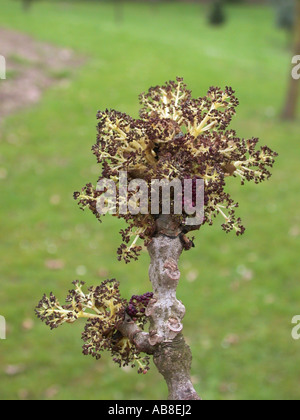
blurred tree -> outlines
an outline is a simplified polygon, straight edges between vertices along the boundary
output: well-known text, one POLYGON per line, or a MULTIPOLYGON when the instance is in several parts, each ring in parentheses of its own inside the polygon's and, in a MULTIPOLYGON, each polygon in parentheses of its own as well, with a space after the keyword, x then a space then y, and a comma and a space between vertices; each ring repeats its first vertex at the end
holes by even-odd
POLYGON ((122 23, 124 19, 124 15, 123 0, 114 0, 115 18, 116 23, 118 24, 122 23))
POLYGON ((292 32, 295 22, 295 0, 273 0, 276 6, 277 12, 277 23, 278 27, 279 27, 288 31, 288 32, 292 32))
MULTIPOLYGON (((282 118, 286 120, 294 120, 296 117, 298 100, 299 92, 299 81, 290 76, 290 81, 287 96, 286 102, 282 114, 282 118)), ((300 0, 296 0, 296 11, 295 15, 294 36, 294 51, 295 55, 300 55, 300 0)))
POLYGON ((31 7, 33 0, 22 0, 23 6, 23 10, 27 12, 31 7))
POLYGON ((150 4, 153 14, 156 14, 158 10, 158 4, 160 0, 150 0, 150 4))
POLYGON ((209 15, 209 23, 212 25, 221 25, 225 23, 226 19, 224 9, 224 1, 222 0, 214 0, 213 4, 212 5, 211 11, 209 15))

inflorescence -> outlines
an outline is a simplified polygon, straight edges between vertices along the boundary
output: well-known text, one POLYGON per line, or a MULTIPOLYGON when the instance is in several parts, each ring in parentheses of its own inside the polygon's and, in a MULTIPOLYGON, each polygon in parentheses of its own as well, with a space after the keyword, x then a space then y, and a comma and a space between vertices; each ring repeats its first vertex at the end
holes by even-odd
POLYGON ((146 310, 147 307, 150 301, 153 297, 153 293, 152 292, 148 292, 144 294, 137 296, 138 295, 133 295, 130 300, 128 305, 126 311, 128 314, 138 325, 143 327, 147 321, 147 318, 145 314, 146 310))
POLYGON ((149 357, 141 354, 134 344, 129 338, 122 335, 118 329, 124 319, 125 311, 129 314, 140 318, 139 326, 143 328, 146 322, 145 313, 145 309, 152 295, 150 292, 142 296, 133 296, 129 303, 120 296, 119 284, 115 279, 103 281, 100 286, 89 288, 86 294, 82 290, 85 283, 77 281, 73 282, 75 288, 70 291, 66 299, 66 305, 61 305, 52 292, 48 298, 45 294, 36 309, 36 315, 52 329, 57 328, 65 323, 73 323, 80 318, 85 318, 87 321, 82 337, 84 342, 83 349, 83 355, 91 355, 97 359, 100 359, 102 350, 106 350, 110 351, 114 361, 121 367, 129 365, 132 367, 138 366, 138 373, 146 373, 149 368, 149 357))
MULTIPOLYGON (((242 139, 229 126, 239 103, 230 86, 224 90, 211 86, 206 96, 194 99, 181 78, 177 78, 176 82, 171 81, 162 86, 152 87, 147 93, 140 96, 141 110, 139 119, 134 119, 126 114, 111 110, 98 113, 98 132, 97 143, 91 148, 102 168, 100 179, 109 179, 114 181, 117 187, 119 182, 118 175, 120 171, 127 171, 128 180, 143 179, 150 185, 152 179, 166 179, 170 181, 174 179, 203 179, 205 187, 204 195, 205 215, 204 223, 212 225, 215 217, 220 214, 224 219, 222 227, 225 232, 235 231, 237 235, 243 234, 245 229, 235 212, 238 205, 225 190, 226 178, 230 176, 240 178, 242 185, 247 181, 262 182, 271 176, 269 169, 273 166, 276 153, 266 146, 257 148, 258 138, 242 139)), ((155 221, 158 215, 144 214, 121 214, 117 211, 115 216, 125 219, 129 227, 121 232, 123 241, 118 251, 119 259, 123 259, 127 262, 131 259, 137 259, 142 248, 137 242, 138 237, 147 245, 155 233, 155 221)), ((79 192, 73 194, 82 209, 88 208, 100 219, 97 209, 97 201, 102 194, 93 184, 88 184, 79 192)), ((182 214, 183 226, 186 214, 182 214)))

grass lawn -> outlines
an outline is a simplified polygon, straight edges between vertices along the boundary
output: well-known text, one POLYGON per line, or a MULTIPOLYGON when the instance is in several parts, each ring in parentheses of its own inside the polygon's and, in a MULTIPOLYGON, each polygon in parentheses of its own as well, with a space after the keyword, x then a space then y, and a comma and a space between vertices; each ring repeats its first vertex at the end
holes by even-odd
POLYGON ((91 214, 80 212, 71 194, 90 181, 96 182, 98 169, 90 149, 95 140, 95 116, 98 109, 113 108, 138 116, 138 94, 152 86, 182 75, 195 96, 205 94, 210 85, 232 85, 240 99, 238 114, 232 124, 241 136, 255 136, 280 153, 272 179, 266 184, 241 186, 233 181, 228 187, 240 204, 239 212, 248 230, 241 239, 220 230, 222 221, 197 233, 196 248, 183 256, 181 263, 182 277, 177 296, 186 304, 184 331, 193 353, 192 375, 197 391, 206 399, 299 399, 300 342, 291 339, 292 317, 300 313, 299 260, 300 217, 299 212, 299 123, 282 123, 278 117, 286 91, 291 54, 286 47, 285 35, 275 29, 272 9, 265 7, 233 6, 228 9, 228 24, 221 28, 210 28, 206 22, 206 9, 195 4, 162 4, 155 13, 149 5, 125 4, 123 24, 115 24, 113 8, 110 4, 94 3, 37 2, 29 13, 23 14, 19 1, 1 0, 0 26, 24 32, 39 40, 73 49, 87 58, 86 64, 74 74, 69 82, 48 90, 38 105, 5 120, 0 141, 1 194, 0 219, 0 282, 0 314, 6 317, 8 328, 7 341, 0 341, 0 399, 161 399, 167 396, 166 386, 154 367, 146 376, 138 376, 135 370, 119 369, 106 354, 99 362, 81 354, 81 325, 65 326, 51 333, 32 313, 43 293, 53 291, 62 299, 74 279, 79 278, 94 286, 106 277, 119 279, 124 297, 148 291, 151 286, 147 277, 148 255, 143 255, 139 261, 126 266, 116 261, 116 249, 120 241, 118 233, 121 224, 111 217, 100 226, 91 214), (61 259, 65 268, 55 271, 45 267, 45 261, 61 259))

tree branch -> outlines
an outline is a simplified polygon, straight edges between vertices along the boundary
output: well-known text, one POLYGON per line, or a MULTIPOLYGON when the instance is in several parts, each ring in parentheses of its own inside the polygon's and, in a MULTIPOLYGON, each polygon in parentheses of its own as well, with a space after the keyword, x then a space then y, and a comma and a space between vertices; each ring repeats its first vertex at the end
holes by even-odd
POLYGON ((124 321, 118 327, 118 329, 123 336, 126 337, 135 344, 138 350, 147 354, 152 355, 154 352, 154 347, 150 344, 149 340, 150 336, 149 334, 141 330, 138 326, 126 312, 125 314, 124 321))
POLYGON ((190 376, 190 372, 192 357, 190 349, 186 343, 182 334, 183 327, 182 322, 185 312, 185 307, 176 297, 176 291, 180 277, 180 272, 178 268, 178 261, 183 250, 183 245, 180 238, 181 228, 176 219, 169 216, 160 216, 157 221, 157 234, 152 240, 148 247, 151 260, 149 271, 150 280, 152 284, 154 295, 147 308, 146 313, 150 320, 150 335, 149 339, 150 345, 154 346, 154 361, 159 371, 164 377, 168 386, 170 400, 200 400, 192 384, 190 376))

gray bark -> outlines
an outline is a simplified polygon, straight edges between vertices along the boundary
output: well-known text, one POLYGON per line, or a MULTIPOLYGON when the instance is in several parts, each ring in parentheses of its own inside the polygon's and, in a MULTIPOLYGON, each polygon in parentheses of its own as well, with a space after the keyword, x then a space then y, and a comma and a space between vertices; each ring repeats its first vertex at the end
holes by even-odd
POLYGON ((154 295, 147 308, 146 313, 150 320, 150 335, 149 342, 154 348, 154 362, 159 371, 163 376, 167 384, 169 392, 168 400, 200 400, 191 382, 190 373, 192 358, 190 349, 185 342, 182 332, 183 327, 182 322, 185 312, 185 308, 181 301, 176 298, 176 291, 180 277, 180 272, 178 268, 178 262, 183 250, 183 246, 180 236, 181 230, 179 225, 169 216, 160 216, 157 223, 158 232, 149 245, 148 249, 151 260, 149 271, 149 275, 153 288, 154 295))
POLYGON ((184 247, 182 228, 171 216, 160 216, 157 222, 157 232, 148 247, 151 260, 149 271, 149 275, 153 288, 153 297, 150 301, 146 310, 146 314, 150 322, 150 333, 143 332, 134 322, 129 315, 125 315, 124 321, 118 328, 121 333, 132 341, 140 351, 153 355, 154 362, 158 370, 163 376, 167 384, 169 392, 168 400, 201 400, 192 385, 190 374, 192 355, 189 347, 186 343, 182 334, 183 326, 182 321, 185 314, 185 306, 176 298, 176 291, 180 277, 180 272, 178 268, 178 262, 184 247))
POLYGON ((123 323, 118 326, 118 329, 124 337, 128 337, 130 341, 134 343, 139 351, 149 354, 149 355, 154 353, 154 347, 150 344, 149 339, 150 338, 149 334, 143 331, 139 328, 128 314, 125 314, 123 323))

